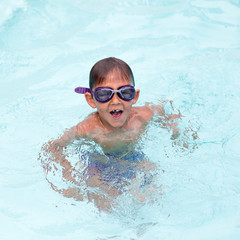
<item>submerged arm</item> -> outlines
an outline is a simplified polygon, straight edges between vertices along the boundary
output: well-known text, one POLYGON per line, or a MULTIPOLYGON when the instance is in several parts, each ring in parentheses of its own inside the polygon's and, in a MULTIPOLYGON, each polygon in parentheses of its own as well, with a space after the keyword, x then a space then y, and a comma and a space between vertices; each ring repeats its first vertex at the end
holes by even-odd
POLYGON ((51 185, 52 189, 68 198, 73 198, 81 201, 87 198, 89 202, 94 202, 97 207, 102 210, 106 210, 111 209, 111 205, 116 194, 116 190, 112 188, 104 183, 99 177, 97 173, 92 176, 84 176, 83 172, 78 170, 68 161, 68 157, 66 149, 74 140, 85 136, 84 131, 84 126, 80 124, 66 131, 60 138, 50 141, 43 145, 39 158, 41 162, 46 175, 46 179, 49 183, 51 185), (68 187, 62 187, 59 185, 54 183, 54 178, 52 182, 51 175, 55 176, 56 172, 60 173, 62 179, 65 183, 67 182, 68 187), (94 191, 95 188, 99 188, 107 194, 95 193, 94 191), (81 187, 86 185, 90 190, 81 187))
POLYGON ((64 151, 68 145, 72 143, 77 138, 81 137, 81 126, 80 124, 78 125, 73 127, 69 130, 65 131, 63 135, 59 138, 55 140, 51 140, 44 144, 42 148, 42 156, 40 156, 40 159, 42 163, 43 168, 44 168, 47 174, 51 169, 50 165, 54 165, 52 166, 57 170, 58 168, 56 164, 60 164, 59 165, 64 168, 62 173, 65 179, 77 184, 78 183, 72 175, 72 172, 75 170, 68 160, 66 159, 67 155, 64 151))

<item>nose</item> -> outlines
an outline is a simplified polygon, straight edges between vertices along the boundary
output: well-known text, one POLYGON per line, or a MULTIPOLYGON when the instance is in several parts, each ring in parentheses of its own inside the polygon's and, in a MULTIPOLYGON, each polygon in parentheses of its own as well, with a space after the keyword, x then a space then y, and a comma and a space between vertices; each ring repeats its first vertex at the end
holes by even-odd
POLYGON ((118 95, 116 94, 118 93, 114 93, 112 99, 110 100, 111 102, 111 104, 119 104, 120 103, 120 99, 118 95))

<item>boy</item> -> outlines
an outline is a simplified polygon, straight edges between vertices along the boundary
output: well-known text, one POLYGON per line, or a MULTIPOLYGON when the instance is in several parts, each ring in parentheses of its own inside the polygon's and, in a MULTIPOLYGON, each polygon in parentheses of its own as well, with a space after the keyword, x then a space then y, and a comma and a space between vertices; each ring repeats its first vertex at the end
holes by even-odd
MULTIPOLYGON (((74 176, 78 173, 66 158, 64 152, 64 148, 73 142, 74 140, 82 138, 92 140, 101 146, 108 159, 108 163, 101 162, 99 156, 93 157, 94 154, 89 154, 92 163, 87 167, 88 176, 84 180, 87 186, 100 188, 111 197, 116 196, 122 191, 120 187, 117 187, 116 183, 123 182, 127 179, 133 179, 137 173, 133 168, 133 162, 137 162, 143 171, 150 168, 147 163, 144 155, 133 150, 133 145, 144 131, 147 124, 155 114, 162 116, 165 120, 164 126, 172 129, 174 137, 178 135, 177 123, 173 120, 181 118, 181 114, 175 114, 165 115, 164 106, 158 106, 147 103, 141 107, 133 107, 139 98, 140 90, 133 88, 135 84, 133 74, 129 66, 121 60, 116 58, 110 57, 99 61, 93 66, 90 72, 89 84, 90 88, 85 88, 79 87, 75 89, 76 92, 84 94, 87 102, 92 108, 96 108, 98 110, 91 114, 83 121, 64 133, 63 136, 45 146, 45 151, 52 153, 52 161, 59 164, 64 168, 63 173, 63 177, 69 181, 79 185, 79 180, 78 182, 74 176), (106 176, 111 166, 111 171, 115 171, 115 175, 109 180, 109 174, 107 178, 106 176), (116 181, 113 185, 108 183, 116 181), (125 177, 119 177, 120 175, 125 177)), ((87 195, 90 201, 93 200, 98 207, 102 209, 109 208, 110 202, 101 196, 92 193, 87 195)), ((83 199, 83 193, 76 193, 76 189, 72 188, 70 189, 58 190, 66 196, 79 199, 83 199)), ((42 162, 45 169, 49 169, 49 166, 42 162)), ((56 186, 52 186, 56 191, 56 186)))
POLYGON ((165 115, 164 106, 158 106, 147 103, 141 107, 133 107, 139 98, 140 90, 134 88, 135 83, 131 69, 126 63, 119 59, 111 57, 99 61, 91 68, 89 81, 90 89, 78 87, 74 90, 78 93, 84 93, 86 101, 92 108, 96 108, 97 111, 88 116, 85 120, 64 133, 64 135, 54 143, 60 147, 60 148, 66 146, 75 139, 82 138, 89 138, 100 144, 104 151, 113 151, 129 144, 137 140, 143 131, 148 121, 153 117, 155 113, 165 117, 165 120, 169 122, 167 125, 173 130, 173 134, 178 133, 177 125, 172 121, 177 118, 181 118, 181 114, 172 114, 166 117, 165 115))

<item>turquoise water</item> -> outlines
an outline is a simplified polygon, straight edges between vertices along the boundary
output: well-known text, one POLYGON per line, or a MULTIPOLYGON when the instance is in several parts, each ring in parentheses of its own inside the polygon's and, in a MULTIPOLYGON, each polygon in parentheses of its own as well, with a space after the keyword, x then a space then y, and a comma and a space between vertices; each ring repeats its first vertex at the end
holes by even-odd
MULTIPOLYGON (((161 239, 165 240, 210 239, 240 239, 240 180, 239 176, 240 162, 240 110, 240 0, 223 1, 165 0, 153 1, 149 0, 103 1, 60 0, 56 1, 0 0, 0 6, 0 148, 1 152, 0 171, 0 224, 1 240, 17 239, 61 239, 65 240, 90 239, 161 239), (112 214, 101 212, 91 203, 77 201, 63 196, 53 191, 46 179, 38 156, 42 145, 51 138, 55 138, 67 128, 72 126, 83 119, 92 111, 81 96, 74 94, 73 89, 77 86, 87 86, 89 70, 96 61, 107 56, 113 56, 123 59, 131 66, 135 76, 137 88, 141 88, 140 105, 147 101, 156 102, 160 99, 172 99, 176 108, 180 109, 184 117, 181 125, 182 129, 191 128, 198 131, 199 140, 192 142, 186 137, 190 147, 184 150, 178 145, 174 145, 167 131, 152 124, 139 144, 150 160, 159 166, 158 183, 163 185, 162 195, 153 203, 139 203, 126 194, 118 199, 119 204, 112 214), (192 151, 196 143, 198 148, 192 151)), ((54 175, 52 181, 61 181, 61 176, 54 175)))

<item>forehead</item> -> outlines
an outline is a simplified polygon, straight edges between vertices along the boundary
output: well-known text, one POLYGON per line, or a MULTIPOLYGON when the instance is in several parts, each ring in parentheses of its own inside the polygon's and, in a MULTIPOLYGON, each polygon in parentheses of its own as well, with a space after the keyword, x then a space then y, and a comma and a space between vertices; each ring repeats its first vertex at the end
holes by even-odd
POLYGON ((100 83, 96 84, 95 88, 98 87, 110 87, 114 89, 115 87, 116 89, 118 88, 125 85, 130 85, 131 83, 130 79, 123 76, 119 70, 117 69, 114 70, 107 74, 106 78, 100 83))

